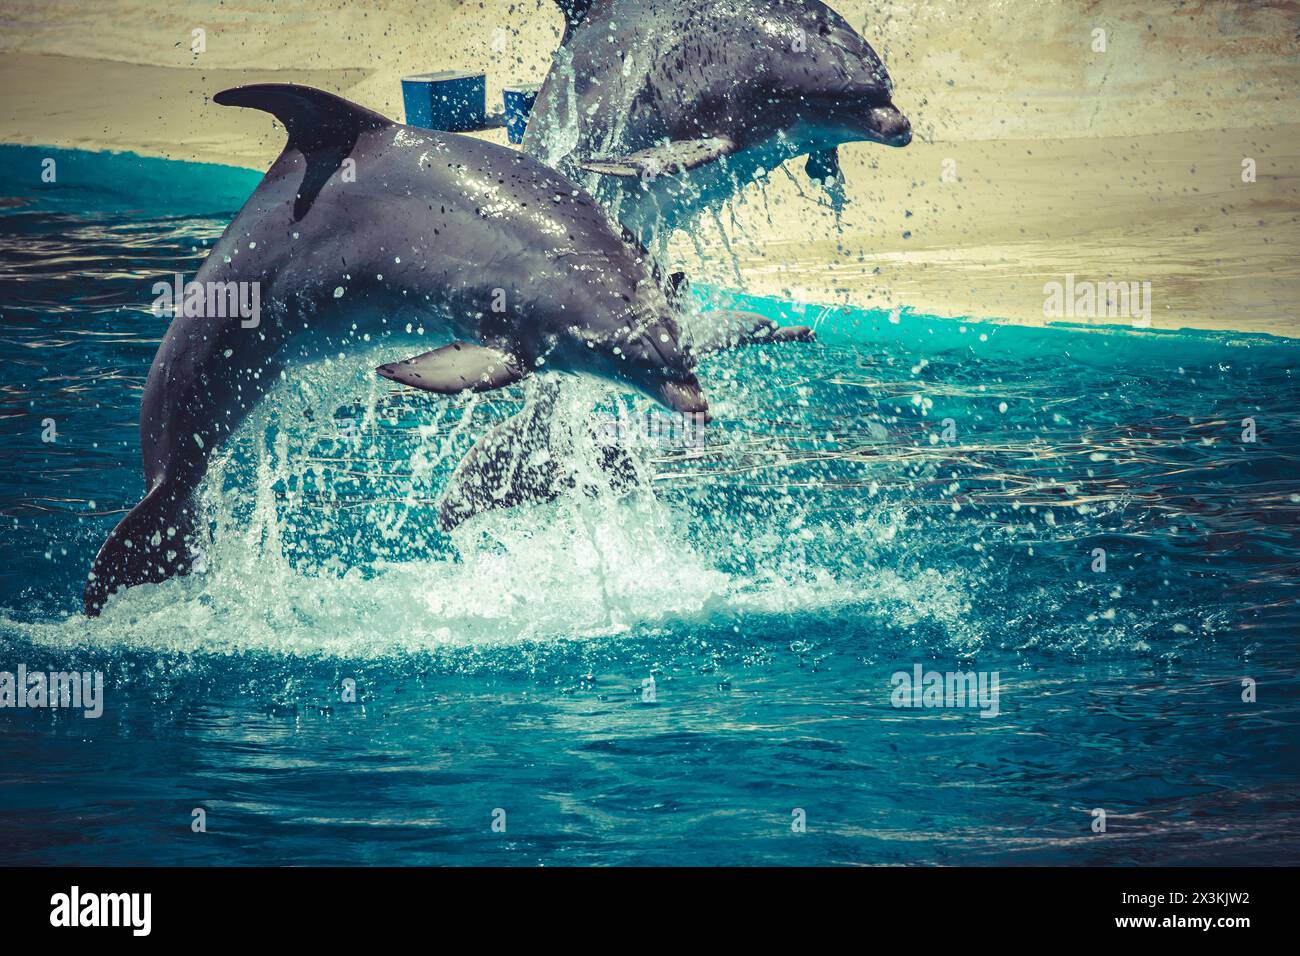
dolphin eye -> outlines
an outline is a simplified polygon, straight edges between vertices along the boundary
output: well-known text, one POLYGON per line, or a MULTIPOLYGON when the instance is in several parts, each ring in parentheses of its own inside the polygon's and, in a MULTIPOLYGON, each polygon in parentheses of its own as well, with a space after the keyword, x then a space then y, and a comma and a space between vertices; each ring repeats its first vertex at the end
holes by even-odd
POLYGON ((891 92, 888 79, 886 78, 881 86, 872 86, 865 95, 865 101, 868 107, 884 107, 892 105, 891 98, 891 92))

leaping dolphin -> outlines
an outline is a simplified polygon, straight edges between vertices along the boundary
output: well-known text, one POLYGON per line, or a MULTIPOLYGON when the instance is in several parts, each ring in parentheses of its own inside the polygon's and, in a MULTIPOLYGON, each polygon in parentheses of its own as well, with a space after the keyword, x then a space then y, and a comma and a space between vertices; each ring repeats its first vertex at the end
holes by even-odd
POLYGON ((404 126, 329 93, 295 85, 258 84, 216 94, 216 103, 266 110, 285 126, 289 141, 253 194, 225 231, 194 277, 199 288, 229 289, 228 283, 257 283, 262 312, 255 322, 208 307, 176 315, 154 358, 142 398, 140 434, 147 494, 110 534, 93 563, 85 589, 85 612, 97 615, 113 591, 187 572, 195 520, 194 494, 210 459, 288 364, 356 345, 363 338, 396 342, 409 321, 462 340, 378 370, 386 377, 434 392, 500 388, 540 368, 598 374, 641 390, 676 411, 704 416, 708 410, 688 350, 681 345, 672 308, 638 245, 628 241, 590 196, 555 171, 514 150, 467 137, 404 126))
POLYGON ((649 245, 658 229, 674 229, 704 206, 721 201, 757 176, 799 155, 808 155, 807 172, 819 181, 840 181, 837 146, 859 140, 904 147, 912 138, 909 122, 892 102, 892 83, 879 57, 844 18, 816 0, 557 0, 567 21, 563 41, 533 107, 522 148, 580 182, 584 170, 603 175, 596 193, 626 227, 649 245))

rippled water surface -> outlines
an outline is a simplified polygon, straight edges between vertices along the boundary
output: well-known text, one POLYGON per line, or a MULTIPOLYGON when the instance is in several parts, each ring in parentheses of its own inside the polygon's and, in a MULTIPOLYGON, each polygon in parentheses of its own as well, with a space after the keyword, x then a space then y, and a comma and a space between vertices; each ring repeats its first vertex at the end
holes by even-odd
MULTIPOLYGON (((821 341, 717 355, 700 370, 717 420, 703 436, 638 442, 653 488, 630 495, 594 494, 482 517, 446 537, 436 528, 434 505, 451 469, 482 430, 520 406, 521 389, 457 401, 396 390, 372 375, 374 348, 298 371, 280 384, 218 461, 203 494, 210 532, 204 573, 127 592, 94 621, 80 616, 81 583, 98 545, 142 490, 137 433, 139 393, 165 322, 148 312, 156 278, 193 271, 258 177, 237 171, 59 152, 59 183, 40 183, 41 150, 0 149, 0 348, 0 669, 103 671, 103 717, 56 710, 0 709, 0 861, 104 863, 1213 863, 1300 862, 1297 648, 1300 492, 1299 342, 1262 336, 1073 328, 1030 329, 749 301, 775 317, 817 323, 821 341), (892 707, 892 674, 914 669, 998 673, 998 710, 892 707), (191 832, 192 810, 202 807, 208 832, 191 832)), ((567 390, 570 416, 657 415, 647 404, 579 380, 567 390)))

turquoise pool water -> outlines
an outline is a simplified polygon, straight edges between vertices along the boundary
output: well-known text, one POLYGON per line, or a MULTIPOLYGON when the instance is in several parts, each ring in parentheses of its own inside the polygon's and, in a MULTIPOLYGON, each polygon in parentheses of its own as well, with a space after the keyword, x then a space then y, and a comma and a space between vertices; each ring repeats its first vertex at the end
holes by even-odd
MULTIPOLYGON (((817 323, 819 343, 717 355, 700 370, 717 419, 700 444, 663 441, 642 448, 656 475, 652 494, 583 497, 486 517, 448 537, 437 532, 432 506, 449 472, 478 434, 520 405, 521 393, 457 402, 397 391, 372 375, 363 353, 290 377, 247 424, 209 483, 205 500, 213 533, 204 574, 130 591, 94 621, 79 615, 82 578, 102 538, 140 493, 138 394, 166 320, 149 313, 154 280, 193 270, 259 177, 248 171, 54 150, 0 147, 0 279, 4 361, 0 375, 0 670, 102 672, 103 716, 58 709, 0 708, 0 863, 984 864, 1300 863, 1297 649, 1300 491, 1299 342, 1262 336, 1063 327, 1033 329, 736 298, 779 319, 817 323), (998 707, 894 707, 895 673, 925 671, 998 674, 998 707), (57 160, 57 183, 40 181, 43 158, 57 160)), ((574 405, 606 416, 646 406, 581 384, 574 405)))

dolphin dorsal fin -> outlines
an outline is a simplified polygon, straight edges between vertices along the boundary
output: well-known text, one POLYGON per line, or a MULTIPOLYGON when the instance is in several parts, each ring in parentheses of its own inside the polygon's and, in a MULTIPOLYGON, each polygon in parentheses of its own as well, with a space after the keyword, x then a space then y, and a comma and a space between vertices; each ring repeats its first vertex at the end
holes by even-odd
POLYGON ((321 190, 355 146, 362 132, 396 125, 385 117, 335 95, 313 88, 291 84, 254 84, 225 90, 213 96, 216 103, 264 110, 275 116, 287 128, 288 140, 280 159, 297 150, 305 159, 306 168, 294 200, 292 216, 296 223, 307 215, 321 190))
POLYGON ((314 88, 293 84, 252 84, 224 90, 213 96, 217 104, 259 109, 271 113, 285 126, 289 137, 287 147, 306 152, 327 147, 352 147, 361 131, 392 125, 392 120, 333 94, 314 88))

